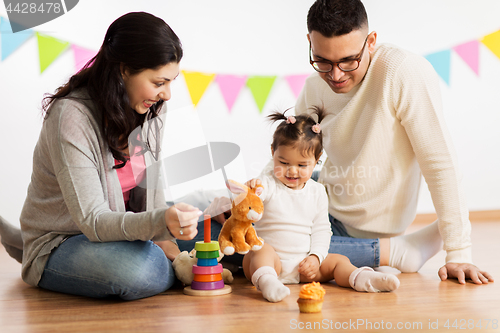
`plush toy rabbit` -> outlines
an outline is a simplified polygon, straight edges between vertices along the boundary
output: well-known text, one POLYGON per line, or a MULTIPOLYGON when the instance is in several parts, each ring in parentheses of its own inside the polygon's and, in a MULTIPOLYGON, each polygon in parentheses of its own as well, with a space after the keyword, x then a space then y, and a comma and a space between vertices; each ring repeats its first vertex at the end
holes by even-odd
POLYGON ((264 209, 262 201, 259 196, 262 192, 263 188, 260 184, 255 188, 251 189, 246 186, 229 179, 226 184, 231 192, 238 195, 232 202, 231 216, 224 224, 219 236, 219 243, 221 251, 226 255, 231 255, 236 252, 240 254, 246 254, 251 250, 255 251, 261 249, 264 243, 263 239, 257 236, 256 231, 251 224, 261 219, 264 209))

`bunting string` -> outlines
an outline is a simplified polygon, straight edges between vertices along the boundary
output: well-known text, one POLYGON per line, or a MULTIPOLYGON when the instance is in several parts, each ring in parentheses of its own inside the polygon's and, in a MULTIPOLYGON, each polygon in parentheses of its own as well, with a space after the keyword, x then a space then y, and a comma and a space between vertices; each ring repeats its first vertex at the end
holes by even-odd
MULTIPOLYGON (((233 107, 242 89, 248 88, 253 96, 259 113, 261 113, 272 90, 279 76, 237 75, 198 72, 194 71, 181 71, 193 103, 196 107, 211 84, 217 84, 229 113, 233 107)), ((30 38, 36 37, 38 46, 38 55, 41 74, 65 52, 69 50, 74 54, 75 73, 79 71, 97 52, 35 31, 30 29, 13 34, 7 18, 0 17, 0 36, 1 42, 0 55, 1 63, 11 56, 30 38)), ((452 51, 457 54, 478 77, 480 72, 479 55, 481 43, 500 60, 500 30, 479 38, 460 44, 448 49, 425 55, 426 59, 432 64, 438 74, 446 84, 450 86, 450 72, 452 51)), ((294 97, 297 98, 304 85, 306 78, 311 74, 294 74, 281 77, 288 85, 294 97)))

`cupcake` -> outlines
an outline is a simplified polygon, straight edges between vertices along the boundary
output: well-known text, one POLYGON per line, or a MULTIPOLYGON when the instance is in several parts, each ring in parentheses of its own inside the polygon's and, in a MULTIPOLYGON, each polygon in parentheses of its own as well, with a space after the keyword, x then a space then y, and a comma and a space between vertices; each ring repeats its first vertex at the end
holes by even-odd
POLYGON ((319 282, 313 282, 308 284, 303 285, 299 293, 299 299, 297 300, 299 307, 300 312, 305 313, 311 313, 320 312, 322 308, 323 303, 323 299, 326 292, 319 282))

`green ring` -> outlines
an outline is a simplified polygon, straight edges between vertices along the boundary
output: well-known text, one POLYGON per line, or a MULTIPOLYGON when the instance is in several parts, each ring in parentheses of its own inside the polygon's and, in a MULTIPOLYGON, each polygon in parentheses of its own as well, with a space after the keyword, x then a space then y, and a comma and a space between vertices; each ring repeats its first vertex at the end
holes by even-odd
POLYGON ((218 258, 219 256, 219 251, 217 250, 213 251, 197 251, 196 253, 196 257, 198 258, 205 259, 209 259, 218 258))

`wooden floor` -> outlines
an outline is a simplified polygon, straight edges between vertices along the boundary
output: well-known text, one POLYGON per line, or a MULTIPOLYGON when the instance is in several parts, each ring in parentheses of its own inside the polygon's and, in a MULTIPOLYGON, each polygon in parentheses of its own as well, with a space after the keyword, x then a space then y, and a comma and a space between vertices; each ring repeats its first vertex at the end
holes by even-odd
MULTIPOLYGON (((264 300, 259 292, 242 276, 237 274, 232 294, 215 297, 197 297, 184 295, 180 287, 150 298, 131 302, 112 300, 98 300, 55 293, 28 286, 20 279, 20 264, 9 258, 2 247, 0 256, 0 332, 181 332, 185 333, 198 332, 258 332, 331 331, 343 328, 361 332, 378 332, 392 329, 411 332, 445 331, 449 332, 464 329, 470 332, 500 332, 500 220, 473 222, 473 257, 475 264, 493 274, 499 281, 480 286, 470 283, 460 286, 455 279, 441 283, 436 272, 444 261, 443 251, 430 260, 417 274, 399 274, 401 285, 397 292, 376 294, 362 293, 337 286, 333 283, 324 284, 326 294, 322 314, 300 314, 296 302, 300 285, 290 285, 291 295, 280 303, 270 303, 264 300)), ((400 273, 387 267, 382 269, 400 273)))

